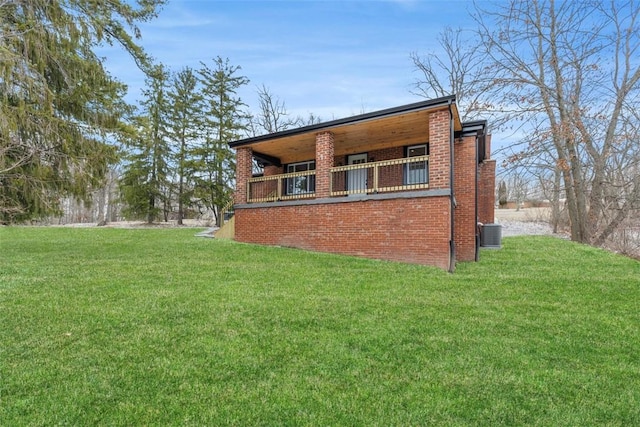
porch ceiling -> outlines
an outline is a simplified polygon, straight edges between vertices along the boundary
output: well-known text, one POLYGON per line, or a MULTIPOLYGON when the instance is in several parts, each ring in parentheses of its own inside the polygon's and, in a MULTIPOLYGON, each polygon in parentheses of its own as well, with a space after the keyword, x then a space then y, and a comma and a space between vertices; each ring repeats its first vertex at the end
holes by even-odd
MULTIPOLYGON (((441 109, 448 109, 448 106, 440 106, 436 108, 422 109, 402 112, 386 116, 378 116, 371 118, 343 123, 339 120, 322 125, 310 126, 308 130, 304 128, 284 135, 274 134, 272 138, 265 136, 256 141, 249 144, 254 152, 279 159, 282 164, 315 159, 315 137, 317 133, 328 131, 334 133, 334 151, 336 156, 366 152, 387 148, 429 142, 429 113, 441 109)), ((462 128, 455 104, 453 104, 454 112, 454 130, 461 130, 462 128)))

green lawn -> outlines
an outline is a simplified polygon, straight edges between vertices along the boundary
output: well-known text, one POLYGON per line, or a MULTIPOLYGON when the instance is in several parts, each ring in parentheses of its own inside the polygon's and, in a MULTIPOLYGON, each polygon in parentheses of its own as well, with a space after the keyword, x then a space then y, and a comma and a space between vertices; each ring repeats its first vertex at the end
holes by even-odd
POLYGON ((543 426, 640 425, 640 262, 555 238, 536 237, 505 238, 503 250, 483 250, 480 263, 461 263, 453 275, 434 268, 196 238, 194 229, 146 230, 0 227, 0 425, 364 425, 539 425, 543 426))

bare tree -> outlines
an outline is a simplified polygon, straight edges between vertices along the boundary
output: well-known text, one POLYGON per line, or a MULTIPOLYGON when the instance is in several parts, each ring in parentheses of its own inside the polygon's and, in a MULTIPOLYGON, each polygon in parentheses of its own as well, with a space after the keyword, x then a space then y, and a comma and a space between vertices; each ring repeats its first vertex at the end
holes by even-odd
POLYGON ((506 183, 504 180, 500 180, 498 187, 497 194, 498 192, 498 200, 500 208, 502 208, 506 207, 508 200, 508 192, 507 188, 506 183))
POLYGON ((493 102, 491 95, 493 82, 487 70, 488 65, 484 59, 480 45, 481 41, 472 32, 457 28, 446 27, 439 35, 437 39, 439 48, 428 52, 424 56, 414 52, 409 56, 420 76, 415 83, 415 94, 429 98, 434 98, 448 96, 454 94, 460 107, 461 119, 465 121, 481 118, 490 119, 492 128, 497 128, 510 118, 499 110, 499 104, 493 102))
POLYGON ((639 5, 633 0, 623 2, 556 2, 552 0, 513 0, 507 3, 499 3, 489 9, 478 9, 476 17, 489 69, 493 70, 493 95, 502 100, 502 105, 520 119, 537 123, 535 149, 522 150, 519 155, 523 158, 535 152, 548 154, 561 175, 570 221, 572 240, 601 245, 639 206, 640 192, 640 177, 637 173, 638 158, 637 147, 638 143, 637 112, 640 107, 640 64, 636 59, 640 51, 639 5))
POLYGON ((562 212, 561 199, 561 175, 559 170, 554 168, 553 170, 539 170, 536 176, 538 181, 539 190, 542 192, 543 198, 549 201, 551 206, 551 210, 549 218, 550 224, 554 233, 559 233, 562 212))
POLYGON ((508 199, 513 200, 516 207, 516 211, 519 211, 528 197, 530 192, 530 179, 522 169, 514 168, 509 173, 507 178, 508 182, 507 186, 508 190, 508 199))
POLYGON ((253 116, 249 131, 256 135, 267 133, 272 133, 282 131, 296 126, 300 126, 305 122, 299 117, 293 117, 288 113, 284 102, 276 96, 263 84, 258 90, 259 102, 259 112, 253 116))
POLYGON ((554 233, 558 233, 563 209, 564 191, 561 178, 561 171, 557 166, 557 161, 551 146, 548 142, 549 133, 545 125, 531 118, 528 122, 528 131, 518 142, 506 147, 501 150, 501 154, 505 157, 501 167, 508 176, 514 170, 524 173, 531 178, 531 189, 534 190, 533 183, 537 181, 538 185, 535 189, 545 199, 549 200, 551 205, 550 222, 554 233))
POLYGON ((272 93, 269 88, 263 84, 258 90, 259 104, 259 110, 257 114, 253 115, 247 128, 248 135, 253 136, 257 136, 266 133, 272 133, 281 131, 296 127, 320 123, 323 120, 318 116, 310 112, 306 119, 301 116, 292 116, 287 110, 285 102, 272 93))

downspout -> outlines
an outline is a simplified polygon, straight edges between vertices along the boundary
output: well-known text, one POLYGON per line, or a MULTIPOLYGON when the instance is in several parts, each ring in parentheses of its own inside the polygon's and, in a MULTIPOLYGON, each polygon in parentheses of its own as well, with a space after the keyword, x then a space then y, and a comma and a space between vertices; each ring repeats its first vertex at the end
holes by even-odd
MULTIPOLYGON (((479 173, 479 138, 484 138, 484 136, 476 136, 475 145, 475 181, 474 185, 475 189, 475 212, 474 216, 476 225, 475 230, 475 262, 479 261, 480 241, 480 231, 478 225, 478 188, 480 180, 479 173)), ((484 142, 483 144, 482 144, 484 149, 484 142)))
POLYGON ((455 208, 456 204, 454 190, 454 121, 452 109, 452 100, 448 99, 448 106, 450 117, 450 129, 449 133, 450 145, 450 174, 449 178, 450 186, 450 206, 451 210, 450 221, 450 240, 449 244, 450 248, 450 263, 448 271, 451 273, 455 272, 456 256, 454 235, 455 225, 455 208))

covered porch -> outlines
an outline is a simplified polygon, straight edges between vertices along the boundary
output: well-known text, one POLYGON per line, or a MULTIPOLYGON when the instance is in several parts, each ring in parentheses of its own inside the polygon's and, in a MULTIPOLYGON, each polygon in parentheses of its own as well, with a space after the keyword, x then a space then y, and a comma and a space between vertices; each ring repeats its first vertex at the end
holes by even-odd
POLYGON ((237 181, 236 204, 260 203, 323 198, 330 198, 448 188, 451 160, 451 145, 454 133, 463 129, 453 98, 448 97, 381 111, 244 140, 231 144, 237 151, 237 181), (254 161, 263 166, 263 174, 256 175, 252 167, 254 161))

